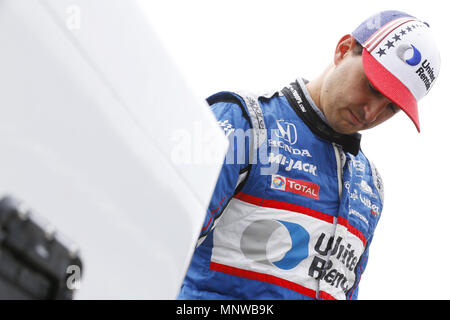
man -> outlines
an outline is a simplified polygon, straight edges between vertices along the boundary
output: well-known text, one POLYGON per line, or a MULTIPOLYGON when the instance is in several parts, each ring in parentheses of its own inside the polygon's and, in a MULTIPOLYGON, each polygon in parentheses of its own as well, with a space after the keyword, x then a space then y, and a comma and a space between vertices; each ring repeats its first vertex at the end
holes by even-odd
POLYGON ((231 143, 230 150, 219 177, 196 250, 179 295, 180 299, 357 299, 359 281, 367 263, 370 244, 383 207, 383 188, 381 179, 373 164, 366 158, 360 148, 360 131, 374 127, 389 119, 402 109, 420 131, 416 102, 427 94, 435 82, 439 72, 440 58, 430 32, 429 25, 405 13, 396 11, 384 11, 369 18, 350 34, 344 36, 337 44, 333 61, 319 77, 309 82, 299 79, 279 92, 260 97, 226 92, 219 93, 207 99, 231 143))

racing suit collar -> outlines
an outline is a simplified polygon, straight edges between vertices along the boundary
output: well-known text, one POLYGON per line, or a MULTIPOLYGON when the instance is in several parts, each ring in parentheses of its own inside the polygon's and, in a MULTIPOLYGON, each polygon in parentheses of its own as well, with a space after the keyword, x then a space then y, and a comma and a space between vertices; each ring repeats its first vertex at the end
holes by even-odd
POLYGON ((341 134, 333 130, 314 108, 302 89, 301 82, 307 83, 309 81, 298 79, 282 90, 283 95, 287 98, 288 103, 309 128, 314 133, 318 136, 331 142, 341 145, 344 151, 352 154, 356 156, 360 149, 361 134, 357 133, 349 135, 341 134))
POLYGON ((304 95, 304 96, 312 108, 324 122, 328 125, 329 125, 329 123, 324 114, 317 106, 310 95, 308 90, 306 86, 309 82, 308 80, 301 78, 299 78, 296 80, 300 87, 304 95))

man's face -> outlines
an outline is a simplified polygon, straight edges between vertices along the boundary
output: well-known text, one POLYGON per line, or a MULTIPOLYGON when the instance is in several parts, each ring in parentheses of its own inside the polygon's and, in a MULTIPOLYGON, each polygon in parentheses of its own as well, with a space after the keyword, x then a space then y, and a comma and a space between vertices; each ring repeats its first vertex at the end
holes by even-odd
POLYGON ((401 109, 399 108, 375 89, 368 80, 363 69, 362 56, 352 52, 353 47, 351 43, 345 48, 341 49, 337 48, 334 68, 326 75, 321 89, 320 100, 321 108, 330 125, 335 131, 345 134, 349 134, 375 127, 390 118, 401 109))

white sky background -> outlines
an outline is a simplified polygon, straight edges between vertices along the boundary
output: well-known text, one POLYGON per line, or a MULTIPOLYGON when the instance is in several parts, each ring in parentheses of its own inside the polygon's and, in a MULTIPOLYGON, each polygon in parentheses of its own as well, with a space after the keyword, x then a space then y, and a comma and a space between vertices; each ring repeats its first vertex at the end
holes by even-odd
POLYGON ((450 277, 446 276, 449 263, 450 189, 448 185, 450 180, 447 124, 450 114, 446 93, 449 87, 449 72, 448 17, 445 1, 395 1, 395 7, 392 1, 302 1, 298 0, 258 1, 230 0, 226 1, 208 0, 173 1, 140 0, 159 36, 192 88, 204 98, 217 91, 238 89, 261 92, 274 88, 282 88, 298 76, 312 79, 320 74, 331 61, 335 46, 340 38, 354 29, 365 19, 378 11, 394 9, 407 12, 429 23, 441 50, 441 72, 433 89, 420 103, 421 134, 417 134, 413 123, 402 113, 379 127, 363 133, 362 147, 366 155, 377 165, 385 183, 385 206, 372 245, 368 266, 360 284, 360 299, 450 299, 450 277))

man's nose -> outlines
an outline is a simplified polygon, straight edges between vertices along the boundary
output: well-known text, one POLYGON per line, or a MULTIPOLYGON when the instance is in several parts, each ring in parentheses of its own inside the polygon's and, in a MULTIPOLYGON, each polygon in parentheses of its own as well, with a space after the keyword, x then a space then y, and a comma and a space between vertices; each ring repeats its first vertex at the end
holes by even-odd
POLYGON ((364 120, 369 124, 375 122, 381 113, 383 112, 390 102, 389 100, 384 97, 376 99, 372 99, 369 103, 368 102, 364 108, 364 120))

